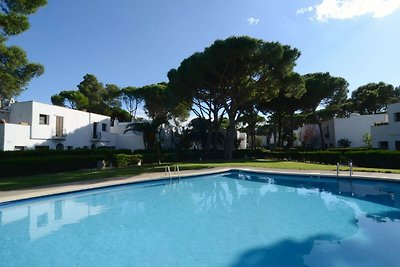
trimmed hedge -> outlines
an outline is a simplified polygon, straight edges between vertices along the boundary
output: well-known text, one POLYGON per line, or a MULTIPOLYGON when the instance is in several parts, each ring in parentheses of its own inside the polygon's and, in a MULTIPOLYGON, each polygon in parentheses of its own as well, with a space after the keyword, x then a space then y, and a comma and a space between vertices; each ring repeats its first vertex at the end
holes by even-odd
POLYGON ((0 152, 0 177, 10 177, 31 175, 49 173, 56 173, 70 171, 75 171, 85 169, 93 169, 97 167, 98 161, 112 162, 114 154, 131 154, 130 150, 93 149, 78 149, 74 150, 63 150, 59 151, 55 150, 39 150, 17 151, 10 151, 0 152))
POLYGON ((363 167, 381 168, 396 169, 400 169, 400 151, 375 150, 371 150, 367 151, 349 151, 344 154, 347 159, 352 161, 354 166, 363 167))
POLYGON ((102 156, 98 155, 86 155, 82 156, 71 156, 49 157, 24 157, 18 158, 0 159, 0 177, 10 177, 31 175, 47 173, 57 173, 61 172, 74 171, 84 169, 91 169, 96 168, 97 161, 106 159, 102 156))
POLYGON ((114 154, 116 155, 113 155, 113 163, 115 167, 126 167, 136 165, 143 159, 142 155, 135 154, 135 155, 118 154, 114 154))
POLYGON ((303 162, 307 162, 327 164, 331 164, 342 163, 346 164, 350 161, 352 161, 354 166, 361 167, 377 168, 400 169, 400 151, 375 150, 359 149, 329 149, 331 150, 309 151, 300 151, 296 150, 263 152, 264 158, 268 158, 282 160, 294 160, 303 162))

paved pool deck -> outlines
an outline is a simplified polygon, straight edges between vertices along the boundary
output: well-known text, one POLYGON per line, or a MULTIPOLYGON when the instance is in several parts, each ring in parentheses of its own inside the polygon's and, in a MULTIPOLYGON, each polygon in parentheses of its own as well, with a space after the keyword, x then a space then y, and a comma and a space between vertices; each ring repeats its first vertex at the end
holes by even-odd
MULTIPOLYGON (((0 204, 20 200, 58 194, 85 190, 132 183, 165 179, 166 177, 164 172, 158 172, 154 173, 147 173, 129 177, 110 178, 69 183, 44 186, 27 189, 23 189, 8 191, 0 191, 0 204)), ((284 174, 298 174, 303 175, 318 176, 322 177, 327 176, 331 176, 336 177, 336 172, 332 171, 293 170, 247 167, 226 167, 224 168, 212 168, 197 170, 189 170, 180 172, 182 178, 187 176, 207 174, 232 170, 254 171, 267 173, 284 174)), ((369 179, 384 180, 400 182, 400 174, 363 172, 354 172, 352 177, 355 179, 369 179)), ((349 176, 349 171, 343 171, 338 175, 344 178, 349 176)), ((173 174, 173 178, 177 178, 177 176, 173 174)))

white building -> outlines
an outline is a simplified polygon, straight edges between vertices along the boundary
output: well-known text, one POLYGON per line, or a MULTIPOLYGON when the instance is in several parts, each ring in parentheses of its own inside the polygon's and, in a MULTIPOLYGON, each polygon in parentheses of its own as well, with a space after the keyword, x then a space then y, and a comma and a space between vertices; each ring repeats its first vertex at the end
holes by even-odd
POLYGON ((327 147, 338 147, 338 141, 341 139, 348 139, 351 143, 350 147, 362 147, 366 145, 362 142, 364 134, 371 134, 371 127, 377 122, 383 121, 387 118, 387 114, 376 114, 368 115, 352 114, 347 118, 335 118, 322 123, 325 145, 327 147))
POLYGON ((141 135, 133 133, 124 134, 122 128, 125 125, 118 125, 115 127, 111 127, 111 121, 110 117, 82 111, 30 101, 15 103, 1 110, 0 111, 0 150, 13 150, 36 149, 44 148, 57 149, 91 148, 102 147, 110 147, 118 149, 140 149, 144 147, 141 135))
POLYGON ((371 127, 372 144, 373 148, 387 149, 392 150, 400 150, 400 103, 396 103, 394 104, 389 104, 387 107, 388 116, 383 120, 382 120, 371 127))

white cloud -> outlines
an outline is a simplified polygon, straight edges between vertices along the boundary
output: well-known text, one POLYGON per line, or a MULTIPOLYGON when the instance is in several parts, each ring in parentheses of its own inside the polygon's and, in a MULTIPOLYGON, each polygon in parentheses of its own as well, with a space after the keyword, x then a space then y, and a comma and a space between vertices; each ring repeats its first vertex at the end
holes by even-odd
POLYGON ((306 8, 302 8, 296 11, 296 14, 302 14, 310 12, 312 12, 314 8, 311 6, 310 6, 306 8))
POLYGON ((370 15, 374 18, 381 18, 391 14, 400 8, 400 0, 322 0, 322 2, 317 5, 299 9, 296 13, 299 14, 309 13, 315 11, 315 14, 311 17, 319 21, 327 21, 331 19, 337 19, 341 20, 348 19, 364 15, 370 15))
POLYGON ((259 23, 260 19, 252 17, 251 17, 247 19, 248 23, 251 25, 257 25, 259 23))

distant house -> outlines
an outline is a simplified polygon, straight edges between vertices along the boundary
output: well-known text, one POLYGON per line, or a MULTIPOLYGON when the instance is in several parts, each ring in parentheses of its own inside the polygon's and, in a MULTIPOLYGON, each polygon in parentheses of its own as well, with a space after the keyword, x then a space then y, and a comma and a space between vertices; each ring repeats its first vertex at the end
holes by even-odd
POLYGON ((373 148, 387 149, 392 150, 400 150, 400 103, 393 104, 388 104, 387 109, 388 116, 383 120, 382 120, 371 127, 372 144, 373 148))
POLYGON ((362 147, 366 145, 362 142, 364 134, 371 134, 371 128, 376 122, 383 121, 387 118, 387 114, 383 114, 361 115, 356 113, 352 113, 349 118, 334 118, 322 123, 323 135, 326 147, 338 147, 338 141, 341 139, 348 139, 351 143, 350 147, 362 147))
MULTIPOLYGON (((326 149, 327 148, 334 148, 339 147, 338 141, 342 139, 347 139, 351 142, 349 147, 362 147, 366 145, 362 142, 364 134, 371 134, 371 126, 380 121, 385 120, 388 114, 378 114, 368 115, 352 114, 347 118, 334 118, 322 123, 323 136, 326 149)), ((307 148, 321 148, 321 140, 319 128, 317 124, 307 124, 294 131, 297 140, 299 140, 302 145, 307 148)))
POLYGON ((136 149, 143 148, 143 142, 141 136, 133 133, 123 134, 124 125, 111 126, 111 121, 110 117, 93 113, 71 109, 63 107, 45 104, 32 101, 14 103, 0 110, 0 150, 50 149, 66 149, 107 147, 121 149, 136 149))

